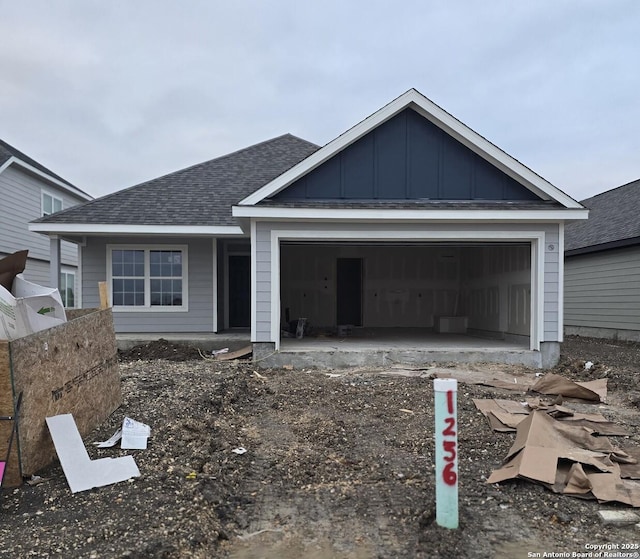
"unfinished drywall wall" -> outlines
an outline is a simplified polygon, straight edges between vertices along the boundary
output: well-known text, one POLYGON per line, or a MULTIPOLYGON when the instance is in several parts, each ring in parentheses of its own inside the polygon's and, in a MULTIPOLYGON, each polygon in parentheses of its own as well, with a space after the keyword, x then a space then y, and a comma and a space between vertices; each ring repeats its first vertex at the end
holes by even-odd
POLYGON ((496 246, 486 245, 475 247, 462 247, 461 252, 461 296, 463 313, 467 315, 469 330, 502 338, 506 334, 529 336, 531 319, 530 304, 531 269, 530 258, 530 245, 508 245, 496 246))
POLYGON ((281 263, 281 316, 290 318, 307 317, 313 325, 320 327, 335 327, 337 323, 337 306, 336 263, 339 258, 361 258, 363 263, 362 288, 362 325, 366 327, 433 327, 435 316, 451 316, 457 312, 459 303, 459 248, 448 246, 412 246, 384 245, 369 246, 345 245, 283 245, 281 263))
POLYGON ((9 350, 3 354, 0 347, 0 382, 11 384, 14 397, 23 392, 19 423, 20 466, 23 477, 32 475, 55 459, 55 451, 45 423, 45 417, 67 413, 73 414, 80 433, 84 436, 101 423, 122 403, 116 345, 111 308, 83 314, 59 326, 3 344, 9 350))

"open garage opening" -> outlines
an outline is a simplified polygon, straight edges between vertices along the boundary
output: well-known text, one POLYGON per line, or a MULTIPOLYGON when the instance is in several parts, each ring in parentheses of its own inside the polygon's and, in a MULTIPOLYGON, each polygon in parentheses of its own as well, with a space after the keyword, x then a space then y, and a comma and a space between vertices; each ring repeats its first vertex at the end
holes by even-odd
POLYGON ((307 344, 342 338, 353 343, 428 345, 433 344, 439 347, 490 346, 504 344, 529 349, 532 329, 531 306, 531 243, 527 242, 401 242, 304 242, 282 241, 280 252, 280 299, 283 336, 280 342, 289 347, 287 339, 294 335, 299 318, 306 318, 305 339, 307 344))

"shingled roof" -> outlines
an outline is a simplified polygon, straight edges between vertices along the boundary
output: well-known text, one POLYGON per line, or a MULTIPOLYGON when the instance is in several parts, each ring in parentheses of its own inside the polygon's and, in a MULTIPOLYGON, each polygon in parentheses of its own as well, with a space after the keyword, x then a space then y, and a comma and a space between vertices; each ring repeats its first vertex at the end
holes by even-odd
POLYGON ((232 206, 317 150, 319 146, 289 134, 281 136, 140 184, 114 193, 37 220, 40 223, 80 224, 222 226, 237 225, 231 214, 232 206))
POLYGON ((566 226, 565 235, 565 251, 568 256, 631 245, 640 243, 640 220, 637 215, 640 208, 640 179, 582 201, 580 202, 590 210, 588 220, 570 223, 566 226))
POLYGON ((24 153, 4 141, 0 139, 0 168, 3 165, 13 157, 50 176, 60 182, 74 189, 79 190, 79 189, 69 182, 28 156, 24 153))

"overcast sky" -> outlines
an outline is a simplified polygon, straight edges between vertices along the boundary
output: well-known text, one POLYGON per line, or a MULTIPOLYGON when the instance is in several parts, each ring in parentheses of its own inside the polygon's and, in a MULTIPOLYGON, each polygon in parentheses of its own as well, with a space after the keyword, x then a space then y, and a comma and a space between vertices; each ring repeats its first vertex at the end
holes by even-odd
POLYGON ((323 145, 412 87, 574 198, 581 199, 640 178, 640 2, 636 0, 417 0, 413 1, 285 0, 0 0, 0 137, 93 196, 100 196, 288 132, 323 145))

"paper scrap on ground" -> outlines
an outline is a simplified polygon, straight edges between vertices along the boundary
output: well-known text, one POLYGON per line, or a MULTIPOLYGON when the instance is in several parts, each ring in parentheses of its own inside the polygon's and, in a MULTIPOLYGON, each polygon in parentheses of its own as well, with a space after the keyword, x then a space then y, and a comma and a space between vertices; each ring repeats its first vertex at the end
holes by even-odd
POLYGON ((110 438, 105 441, 99 442, 95 442, 93 443, 96 447, 101 448, 109 448, 115 446, 117 442, 121 440, 122 436, 122 429, 118 428, 114 434, 110 438))
POLYGON ((99 448, 107 448, 115 446, 121 440, 121 448, 126 449, 147 449, 147 441, 150 436, 150 426, 125 416, 122 427, 117 430, 110 438, 105 441, 92 443, 99 448))
POLYGON ((242 348, 236 351, 232 352, 228 352, 217 354, 214 356, 216 360, 230 360, 239 359, 244 357, 248 357, 252 352, 252 346, 250 345, 242 348))
POLYGON ((132 456, 91 460, 87 452, 75 422, 71 414, 64 414, 45 418, 62 468, 72 493, 112 484, 132 478, 140 476, 139 470, 132 456))
POLYGON ((140 422, 125 416, 122 427, 121 449, 146 449, 148 439, 150 436, 150 429, 149 425, 140 422))

